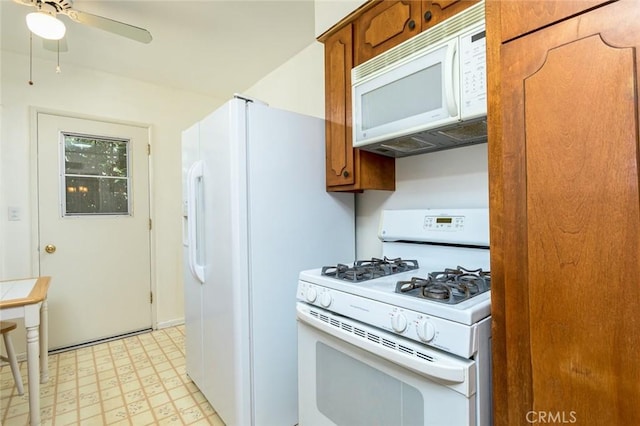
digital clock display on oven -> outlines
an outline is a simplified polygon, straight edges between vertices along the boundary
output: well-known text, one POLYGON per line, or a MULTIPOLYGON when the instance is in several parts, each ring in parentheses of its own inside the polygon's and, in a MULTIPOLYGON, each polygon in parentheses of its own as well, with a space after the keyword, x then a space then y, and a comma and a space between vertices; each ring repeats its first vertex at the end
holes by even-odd
POLYGON ((425 230, 434 231, 461 231, 464 227, 464 216, 425 216, 423 227, 425 230))

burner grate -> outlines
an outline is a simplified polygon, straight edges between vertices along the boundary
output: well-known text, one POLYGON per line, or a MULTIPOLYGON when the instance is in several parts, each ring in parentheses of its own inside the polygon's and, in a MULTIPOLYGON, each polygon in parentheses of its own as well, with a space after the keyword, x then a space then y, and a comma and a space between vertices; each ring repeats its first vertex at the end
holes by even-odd
POLYGON ((322 268, 321 274, 327 276, 342 280, 354 282, 360 282, 394 274, 418 269, 418 264, 417 260, 404 260, 400 258, 390 259, 386 257, 381 259, 377 258, 373 258, 369 260, 356 260, 353 265, 338 264, 334 266, 326 266, 322 268))
POLYGON ((449 304, 456 304, 482 293, 490 290, 490 272, 481 269, 471 270, 459 266, 455 269, 447 268, 444 271, 432 272, 428 274, 427 278, 413 277, 407 281, 398 281, 396 285, 396 293, 405 293, 412 296, 449 304))

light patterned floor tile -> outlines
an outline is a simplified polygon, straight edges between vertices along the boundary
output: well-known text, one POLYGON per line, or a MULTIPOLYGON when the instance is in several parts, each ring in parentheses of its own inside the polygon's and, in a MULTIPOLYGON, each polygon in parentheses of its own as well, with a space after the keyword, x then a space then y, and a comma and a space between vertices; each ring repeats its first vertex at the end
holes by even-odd
POLYGON ((55 425, 64 425, 62 426, 71 425, 77 425, 79 421, 78 416, 78 411, 71 411, 61 414, 56 414, 54 421, 55 425))
POLYGON ((138 389, 130 392, 124 395, 126 403, 129 404, 135 402, 140 401, 145 399, 145 395, 143 390, 142 389, 138 389))
POLYGON ((101 415, 103 409, 101 405, 99 404, 93 404, 86 406, 82 407, 79 411, 80 415, 80 420, 87 420, 96 416, 101 415))
POLYGON ((107 424, 113 424, 127 420, 128 416, 128 411, 127 413, 126 407, 120 406, 104 413, 105 419, 107 424))
MULTIPOLYGON (((50 381, 41 385, 41 426, 63 426, 67 425, 96 426, 115 425, 119 426, 194 425, 225 426, 198 389, 185 374, 184 347, 184 326, 178 326, 49 356, 50 381)), ((0 364, 0 424, 4 426, 23 426, 28 424, 28 395, 17 396, 9 365, 0 364)), ((25 386, 28 391, 26 362, 20 362, 20 368, 25 386)))
POLYGON ((204 418, 204 415, 198 406, 194 406, 192 407, 180 410, 180 414, 182 419, 184 423, 190 425, 204 418))
POLYGON ((103 426, 105 423, 102 414, 96 416, 85 419, 82 419, 81 423, 79 423, 83 426, 103 426))
POLYGON ((143 426, 152 425, 156 424, 156 420, 153 415, 150 411, 148 411, 135 415, 131 416, 131 420, 133 425, 139 426, 143 426))
POLYGON ((191 400, 193 400, 190 395, 189 390, 184 386, 180 386, 170 389, 168 392, 171 398, 177 406, 177 402, 186 396, 191 400))
POLYGON ((158 419, 162 419, 168 417, 177 415, 177 411, 174 406, 171 402, 169 402, 159 406, 153 407, 152 411, 153 411, 158 419))
POLYGON ((161 392, 155 394, 148 397, 149 404, 153 407, 157 407, 167 403, 170 402, 170 398, 168 394, 165 392, 161 392))

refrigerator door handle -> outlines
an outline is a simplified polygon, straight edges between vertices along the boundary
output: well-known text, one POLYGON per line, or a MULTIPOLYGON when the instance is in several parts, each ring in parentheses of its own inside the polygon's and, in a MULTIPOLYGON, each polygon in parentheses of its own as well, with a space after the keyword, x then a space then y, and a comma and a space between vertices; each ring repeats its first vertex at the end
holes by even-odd
POLYGON ((188 248, 187 246, 189 268, 194 277, 201 283, 204 283, 205 274, 204 273, 204 266, 198 263, 198 216, 198 206, 202 201, 199 196, 198 183, 202 181, 203 177, 203 166, 201 161, 197 161, 191 167, 188 172, 187 183, 187 212, 188 218, 187 222, 188 248))

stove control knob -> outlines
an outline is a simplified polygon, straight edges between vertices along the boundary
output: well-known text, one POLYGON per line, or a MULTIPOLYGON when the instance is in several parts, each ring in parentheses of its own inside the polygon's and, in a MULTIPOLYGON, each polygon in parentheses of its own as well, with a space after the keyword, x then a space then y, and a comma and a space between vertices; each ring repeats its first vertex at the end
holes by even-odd
POLYGON ((309 287, 307 291, 305 296, 306 300, 310 303, 312 303, 316 300, 317 296, 317 292, 315 288, 313 287, 309 287))
POLYGON ((321 297, 320 303, 323 307, 327 308, 331 305, 332 301, 332 297, 330 293, 328 292, 324 292, 321 297))
POLYGON ((391 325, 393 330, 398 333, 402 333, 406 329, 407 325, 407 320, 405 316, 401 313, 393 313, 391 317, 391 325))
POLYGON ((417 333, 419 337, 422 341, 427 342, 431 341, 435 336, 435 327, 430 321, 426 320, 420 320, 417 324, 417 333))

